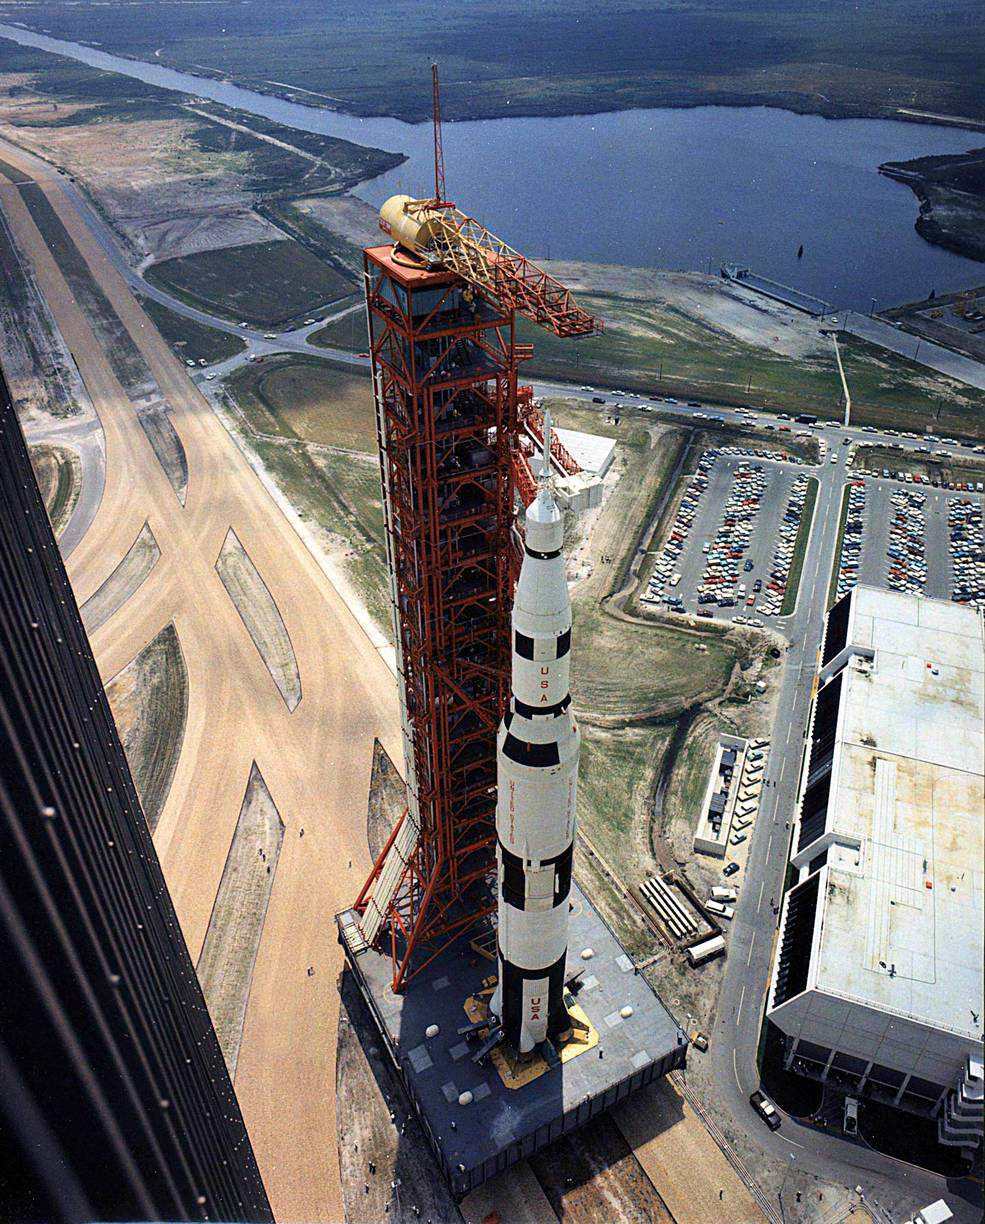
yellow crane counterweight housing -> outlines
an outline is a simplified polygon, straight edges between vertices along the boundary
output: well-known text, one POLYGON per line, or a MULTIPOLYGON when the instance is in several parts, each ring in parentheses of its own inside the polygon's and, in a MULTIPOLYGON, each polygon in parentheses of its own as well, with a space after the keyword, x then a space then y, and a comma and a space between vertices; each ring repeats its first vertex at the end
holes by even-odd
POLYGON ((379 227, 398 244, 434 267, 444 267, 457 273, 469 282, 485 289, 498 299, 559 336, 575 337, 593 334, 602 330, 602 325, 579 306, 567 288, 536 265, 490 233, 477 221, 465 215, 453 205, 431 199, 422 200, 397 194, 385 201, 380 210, 379 227))

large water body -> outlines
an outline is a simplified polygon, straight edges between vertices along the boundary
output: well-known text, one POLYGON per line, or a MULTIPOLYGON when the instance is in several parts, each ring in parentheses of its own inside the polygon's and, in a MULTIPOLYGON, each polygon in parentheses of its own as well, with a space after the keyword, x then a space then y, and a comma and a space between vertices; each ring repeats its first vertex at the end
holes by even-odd
MULTIPOLYGON (((982 143, 982 135, 944 126, 876 120, 830 120, 769 108, 702 107, 627 111, 600 115, 445 123, 443 141, 449 195, 463 209, 528 256, 716 272, 722 261, 737 262, 839 306, 869 310, 873 297, 882 306, 983 284, 985 266, 926 243, 913 229, 919 206, 909 188, 877 173, 881 162, 963 151, 982 143)), ((300 105, 159 65, 131 60, 0 23, 1 36, 166 88, 206 98, 294 127, 406 154, 408 162, 358 188, 356 194, 375 206, 397 190, 427 196, 434 192, 431 124, 412 125, 390 118, 360 118, 300 105)))

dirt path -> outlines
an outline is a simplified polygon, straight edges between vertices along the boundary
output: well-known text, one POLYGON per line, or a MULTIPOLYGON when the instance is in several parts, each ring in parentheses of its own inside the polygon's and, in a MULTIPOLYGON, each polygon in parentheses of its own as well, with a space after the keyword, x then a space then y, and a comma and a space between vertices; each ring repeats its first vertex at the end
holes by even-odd
POLYGON ((281 1220, 341 1220, 343 1212, 335 1130, 335 1047, 341 958, 332 915, 352 901, 369 863, 364 830, 351 820, 351 796, 365 794, 376 737, 394 758, 399 751, 399 722, 393 675, 319 567, 64 197, 55 174, 35 176, 149 365, 188 459, 188 503, 181 507, 122 388, 15 188, 0 181, 0 198, 86 384, 106 436, 106 485, 97 514, 69 559, 70 579, 82 602, 98 590, 148 521, 161 550, 160 561, 121 609, 91 636, 102 676, 114 676, 173 618, 188 669, 189 701, 183 749, 154 840, 193 959, 201 949, 254 760, 285 825, 285 839, 254 969, 237 1072, 237 1092, 274 1211, 281 1220), (293 714, 286 709, 213 566, 231 525, 281 611, 306 696, 293 714))

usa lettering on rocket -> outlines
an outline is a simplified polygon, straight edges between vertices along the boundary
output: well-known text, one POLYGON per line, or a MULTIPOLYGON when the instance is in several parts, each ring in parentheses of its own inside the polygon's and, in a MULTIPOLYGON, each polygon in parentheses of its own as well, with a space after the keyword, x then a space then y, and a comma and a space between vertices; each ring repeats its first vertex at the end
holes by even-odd
POLYGON ((571 611, 562 552, 563 520, 549 488, 550 413, 544 423, 544 459, 537 495, 527 511, 525 549, 512 612, 512 679, 510 704, 498 732, 497 864, 498 868, 498 947, 499 981, 490 1008, 500 1020, 505 1042, 520 1054, 528 1054, 546 1039, 563 1042, 571 1031, 563 1000, 580 740, 580 733, 570 710, 569 673, 571 634, 571 611))

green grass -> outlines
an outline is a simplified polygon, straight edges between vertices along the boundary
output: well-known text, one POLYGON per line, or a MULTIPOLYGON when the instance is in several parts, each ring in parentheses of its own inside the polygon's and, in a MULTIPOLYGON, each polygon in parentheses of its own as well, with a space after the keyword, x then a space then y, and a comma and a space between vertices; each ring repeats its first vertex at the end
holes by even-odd
POLYGON ((165 340, 182 360, 204 361, 208 364, 216 363, 238 355, 246 349, 247 345, 240 337, 206 325, 178 313, 151 298, 140 296, 139 302, 165 340))
POLYGON ((721 724, 713 714, 696 717, 677 756, 665 794, 663 809, 663 832, 668 831, 673 820, 678 818, 695 830, 708 784, 709 773, 714 760, 721 724))
POLYGON ((648 716, 666 718, 706 696, 719 694, 724 688, 740 648, 727 635, 682 629, 663 623, 634 624, 575 604, 573 636, 580 643, 572 661, 572 692, 576 708, 609 717, 648 716), (708 647, 704 653, 694 649, 699 643, 708 647))
POLYGON ((335 348, 353 352, 360 352, 369 348, 365 311, 356 311, 344 317, 333 321, 322 328, 309 334, 309 342, 317 347, 335 348))
POLYGON ((379 471, 377 466, 357 459, 313 453, 302 443, 280 444, 253 438, 251 442, 278 486, 303 519, 313 522, 344 541, 353 555, 346 557, 346 571, 381 631, 389 638, 392 633, 388 579, 385 566, 385 548, 382 536, 382 509, 379 503, 379 471))
POLYGON ((819 486, 818 480, 813 477, 809 479, 786 587, 779 615, 784 616, 791 614, 795 609, 803 564, 810 533, 819 486))
POLYGON ((42 443, 36 443, 29 446, 31 460, 39 488, 56 538, 60 537, 70 519, 81 490, 81 462, 77 453, 65 447, 42 443))
POLYGON ((150 266, 145 275, 149 282, 191 305, 236 321, 244 320, 258 326, 275 327, 319 310, 352 292, 352 282, 294 241, 275 241, 202 252, 164 261, 150 266))
POLYGON ((881 429, 892 428, 923 434, 928 426, 936 434, 985 439, 985 393, 966 385, 935 374, 931 370, 853 336, 841 335, 839 339, 845 371, 852 397, 851 422, 856 426, 869 424, 881 429))
POLYGON ((84 312, 122 386, 129 391, 141 388, 153 381, 149 369, 119 317, 93 276, 85 260, 75 245, 48 199, 37 184, 31 182, 20 185, 19 190, 46 244, 80 307, 84 312))
POLYGON ((366 373, 353 373, 350 367, 337 364, 326 358, 304 355, 289 355, 242 366, 228 379, 227 386, 256 432, 375 455, 377 448, 375 416, 370 379, 366 373))
POLYGON ((743 344, 669 306, 654 305, 610 295, 580 293, 578 298, 586 309, 606 321, 606 332, 587 341, 564 340, 546 333, 524 319, 518 320, 518 340, 534 343, 534 357, 526 366, 532 376, 627 389, 636 393, 699 399, 727 406, 764 406, 774 411, 816 410, 822 414, 839 401, 840 381, 832 362, 787 358, 761 347, 743 344))
POLYGON ((650 814, 646 801, 652 779, 659 769, 672 732, 671 727, 632 727, 609 730, 583 724, 578 789, 578 824, 609 863, 627 881, 632 882, 642 872, 640 854, 648 852, 650 814))
POLYGON ((340 238, 314 218, 290 201, 282 200, 265 200, 257 206, 256 211, 292 237, 314 255, 332 266, 345 278, 350 278, 355 292, 362 264, 361 250, 340 238))
POLYGON ((841 553, 847 524, 849 495, 852 484, 846 484, 843 489, 839 514, 839 521, 831 576, 829 582, 826 606, 830 608, 835 601, 840 570, 841 553))

